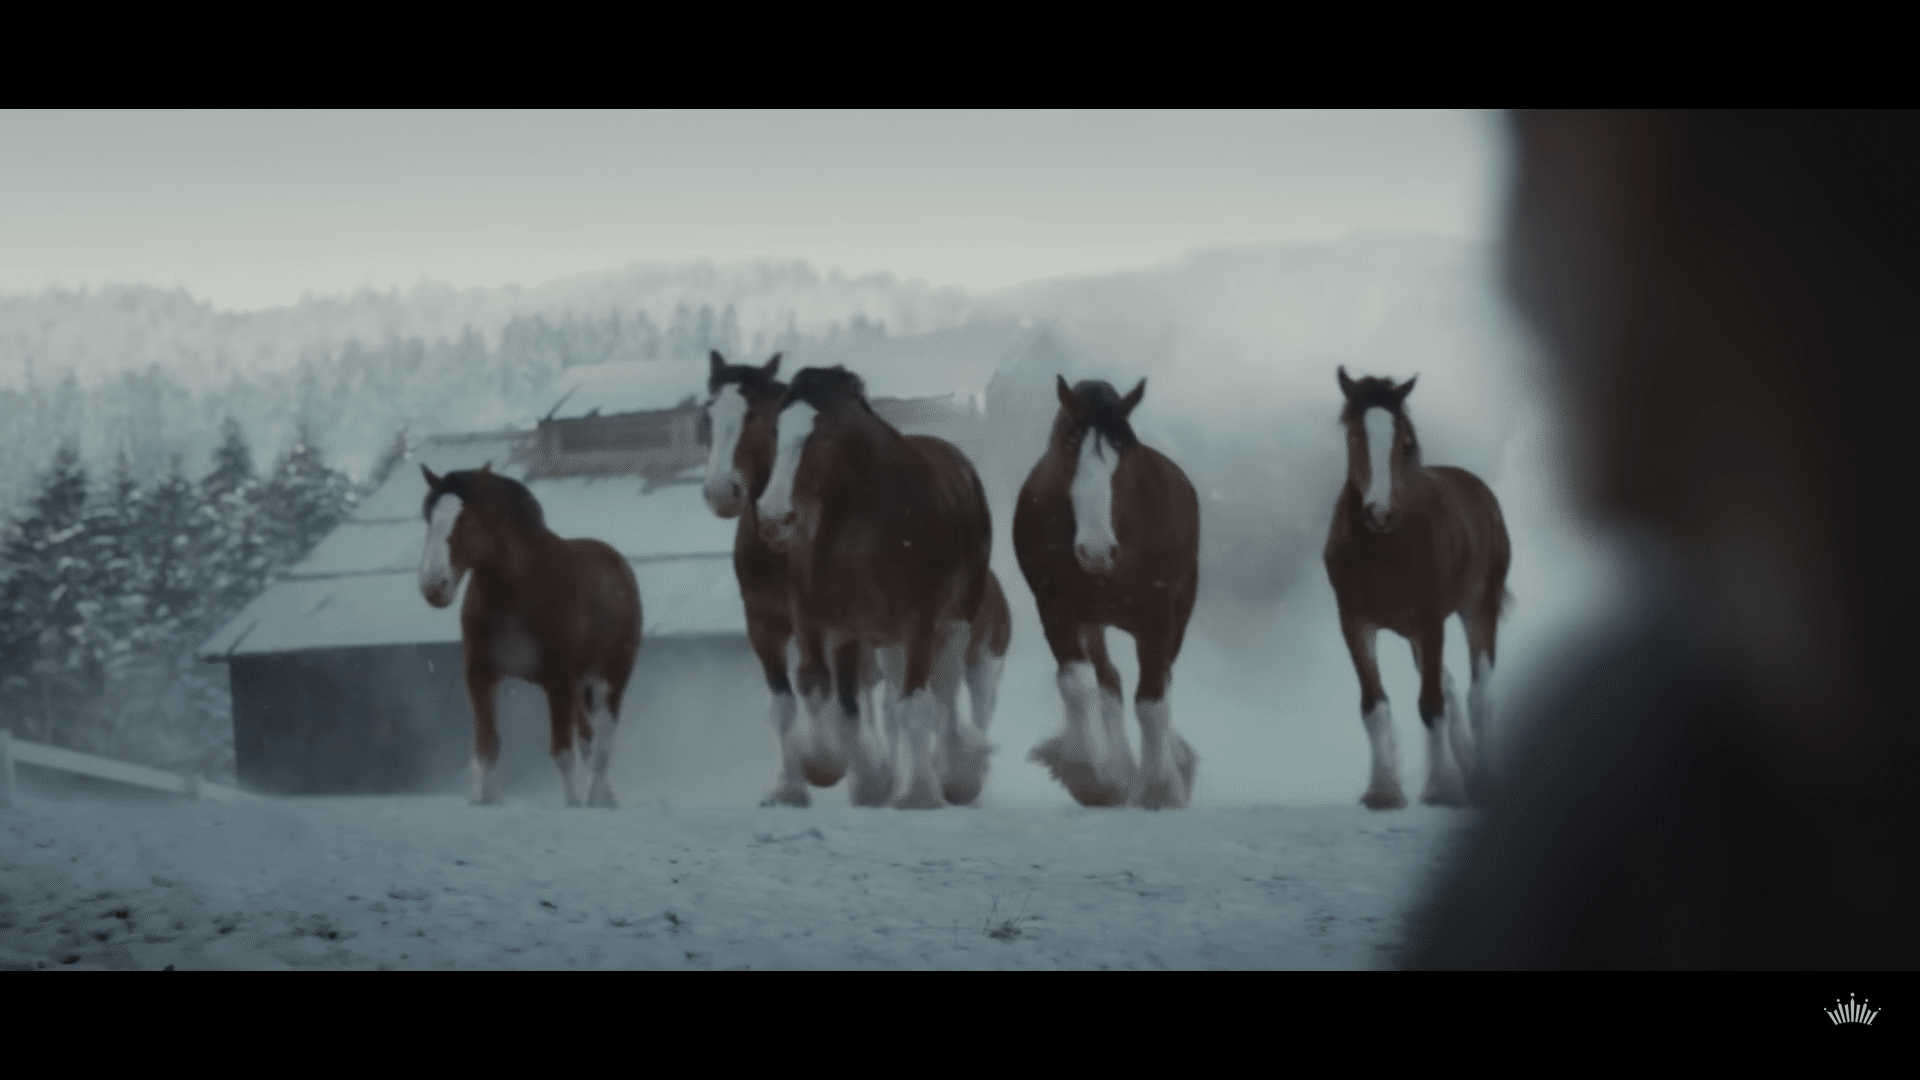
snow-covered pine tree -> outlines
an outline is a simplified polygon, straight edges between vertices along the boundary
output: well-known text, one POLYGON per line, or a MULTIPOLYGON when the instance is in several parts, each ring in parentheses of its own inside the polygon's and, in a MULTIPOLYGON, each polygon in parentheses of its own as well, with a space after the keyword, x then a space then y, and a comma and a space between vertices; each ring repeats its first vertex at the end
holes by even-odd
POLYGON ((145 500, 146 527, 142 532, 142 559, 147 569, 149 618, 166 633, 175 634, 199 625, 197 612, 202 603, 201 592, 205 576, 202 564, 195 557, 197 497, 192 483, 187 479, 181 458, 177 454, 170 457, 167 471, 161 476, 145 500))
POLYGON ((366 482, 360 487, 360 498, 370 495, 384 485, 396 467, 412 459, 415 445, 408 428, 402 426, 369 473, 366 482))
POLYGON ((349 477, 328 465, 304 424, 261 490, 258 504, 259 528, 271 573, 277 573, 299 562, 313 546, 350 513, 357 497, 349 477))
POLYGON ((272 574, 265 536, 261 535, 258 506, 261 483, 253 476, 251 452, 239 423, 229 417, 223 426, 223 442, 214 454, 210 469, 201 482, 197 500, 193 548, 204 573, 200 625, 194 629, 211 632, 262 590, 272 574))
POLYGON ((4 590, 0 595, 0 689, 15 734, 31 740, 59 742, 71 726, 72 685, 83 668, 84 652, 69 632, 75 625, 91 574, 85 542, 87 478, 77 445, 70 440, 60 446, 23 512, 15 516, 0 547, 0 560, 6 567, 4 590))

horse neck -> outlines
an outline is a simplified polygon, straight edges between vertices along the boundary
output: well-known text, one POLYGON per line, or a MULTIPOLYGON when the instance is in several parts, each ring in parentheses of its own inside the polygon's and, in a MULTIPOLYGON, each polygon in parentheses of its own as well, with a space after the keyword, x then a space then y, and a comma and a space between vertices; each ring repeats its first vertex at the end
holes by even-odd
POLYGON ((482 583, 489 595, 504 597, 514 596, 526 589, 538 589, 539 583, 531 580, 534 567, 553 564, 553 559, 541 557, 543 553, 552 555, 551 549, 565 544, 550 530, 542 530, 538 536, 527 536, 509 528, 497 534, 496 554, 473 567, 471 571, 476 581, 482 583))
POLYGON ((884 469, 889 462, 904 463, 914 460, 903 435, 883 422, 868 409, 856 404, 846 409, 834 418, 831 436, 843 460, 848 463, 859 461, 866 467, 860 470, 848 469, 833 470, 839 485, 857 488, 865 486, 869 474, 877 464, 884 469))

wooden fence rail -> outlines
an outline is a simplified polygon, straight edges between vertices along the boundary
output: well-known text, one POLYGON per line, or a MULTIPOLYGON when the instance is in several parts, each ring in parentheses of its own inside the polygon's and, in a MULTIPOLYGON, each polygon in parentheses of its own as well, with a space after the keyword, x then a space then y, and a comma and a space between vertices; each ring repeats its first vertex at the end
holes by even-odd
POLYGON ((15 801, 14 764, 18 763, 176 794, 197 800, 227 802, 252 800, 259 797, 238 789, 205 781, 198 777, 139 766, 48 745, 14 739, 8 730, 0 729, 0 808, 11 807, 15 801))

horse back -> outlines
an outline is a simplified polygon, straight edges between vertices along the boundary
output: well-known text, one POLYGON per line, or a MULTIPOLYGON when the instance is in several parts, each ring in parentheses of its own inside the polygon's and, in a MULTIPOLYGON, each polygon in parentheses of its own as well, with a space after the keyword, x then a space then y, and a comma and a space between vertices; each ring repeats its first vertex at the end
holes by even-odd
POLYGON ((922 526, 936 528, 944 542, 951 544, 954 562, 950 569, 953 576, 943 594, 970 622, 986 600, 992 537, 991 515, 982 482, 969 459, 955 445, 932 435, 902 436, 919 463, 921 495, 933 519, 922 526))
POLYGON ((636 577, 626 559, 606 543, 591 539, 573 539, 566 542, 574 565, 581 603, 584 610, 588 651, 611 657, 626 656, 630 659, 639 646, 643 623, 643 610, 636 577))
POLYGON ((1503 582, 1511 559, 1511 544, 1498 501, 1491 489, 1479 478, 1467 470, 1450 466, 1434 466, 1427 470, 1441 488, 1443 502, 1452 512, 1452 516, 1462 533, 1461 541, 1466 557, 1483 576, 1493 578, 1496 584, 1503 582))

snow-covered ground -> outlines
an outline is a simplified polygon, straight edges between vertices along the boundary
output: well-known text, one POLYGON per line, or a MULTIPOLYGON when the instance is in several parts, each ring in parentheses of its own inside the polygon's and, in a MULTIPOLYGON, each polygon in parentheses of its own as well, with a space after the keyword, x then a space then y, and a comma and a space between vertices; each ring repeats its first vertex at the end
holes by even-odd
POLYGON ((1421 880, 1467 815, 1425 808, 1384 816, 1355 807, 1203 809, 1182 813, 1010 807, 909 814, 821 805, 809 810, 635 806, 608 812, 527 803, 480 811, 448 798, 303 799, 241 804, 125 804, 30 797, 0 820, 0 969, 436 969, 1365 968, 1391 965, 1421 880))
MULTIPOLYGON (((759 692, 675 704, 624 719, 612 770, 621 810, 565 810, 551 770, 529 771, 501 808, 470 808, 458 797, 272 799, 252 803, 198 804, 35 789, 0 814, 0 969, 379 968, 1374 968, 1392 965, 1421 892, 1474 812, 1426 808, 1375 814, 1356 805, 1369 768, 1354 679, 1323 573, 1309 573, 1268 618, 1230 625, 1198 612, 1171 691, 1174 723, 1201 756, 1193 807, 1175 812, 1079 809, 1025 752, 1059 727, 1061 708, 1030 594, 999 544, 994 559, 1013 610, 1014 638, 990 735, 998 748, 981 807, 925 812, 853 809, 842 787, 815 793, 811 809, 758 809, 779 762, 759 692)), ((1541 427, 1516 438, 1497 484, 1515 540, 1515 612, 1503 623, 1495 721, 1523 711, 1528 684, 1550 664, 1569 630, 1604 617, 1621 579, 1605 547, 1579 533, 1550 489, 1541 427)), ((1382 674, 1395 714, 1406 792, 1417 799, 1425 780, 1425 744, 1415 709, 1418 679, 1404 647, 1382 647, 1382 674)), ((1109 646, 1130 690, 1135 676, 1131 643, 1114 631, 1109 646)), ((538 723, 503 728, 510 751, 545 740, 538 723)), ((1464 643, 1449 625, 1449 663, 1460 676, 1464 643)))

